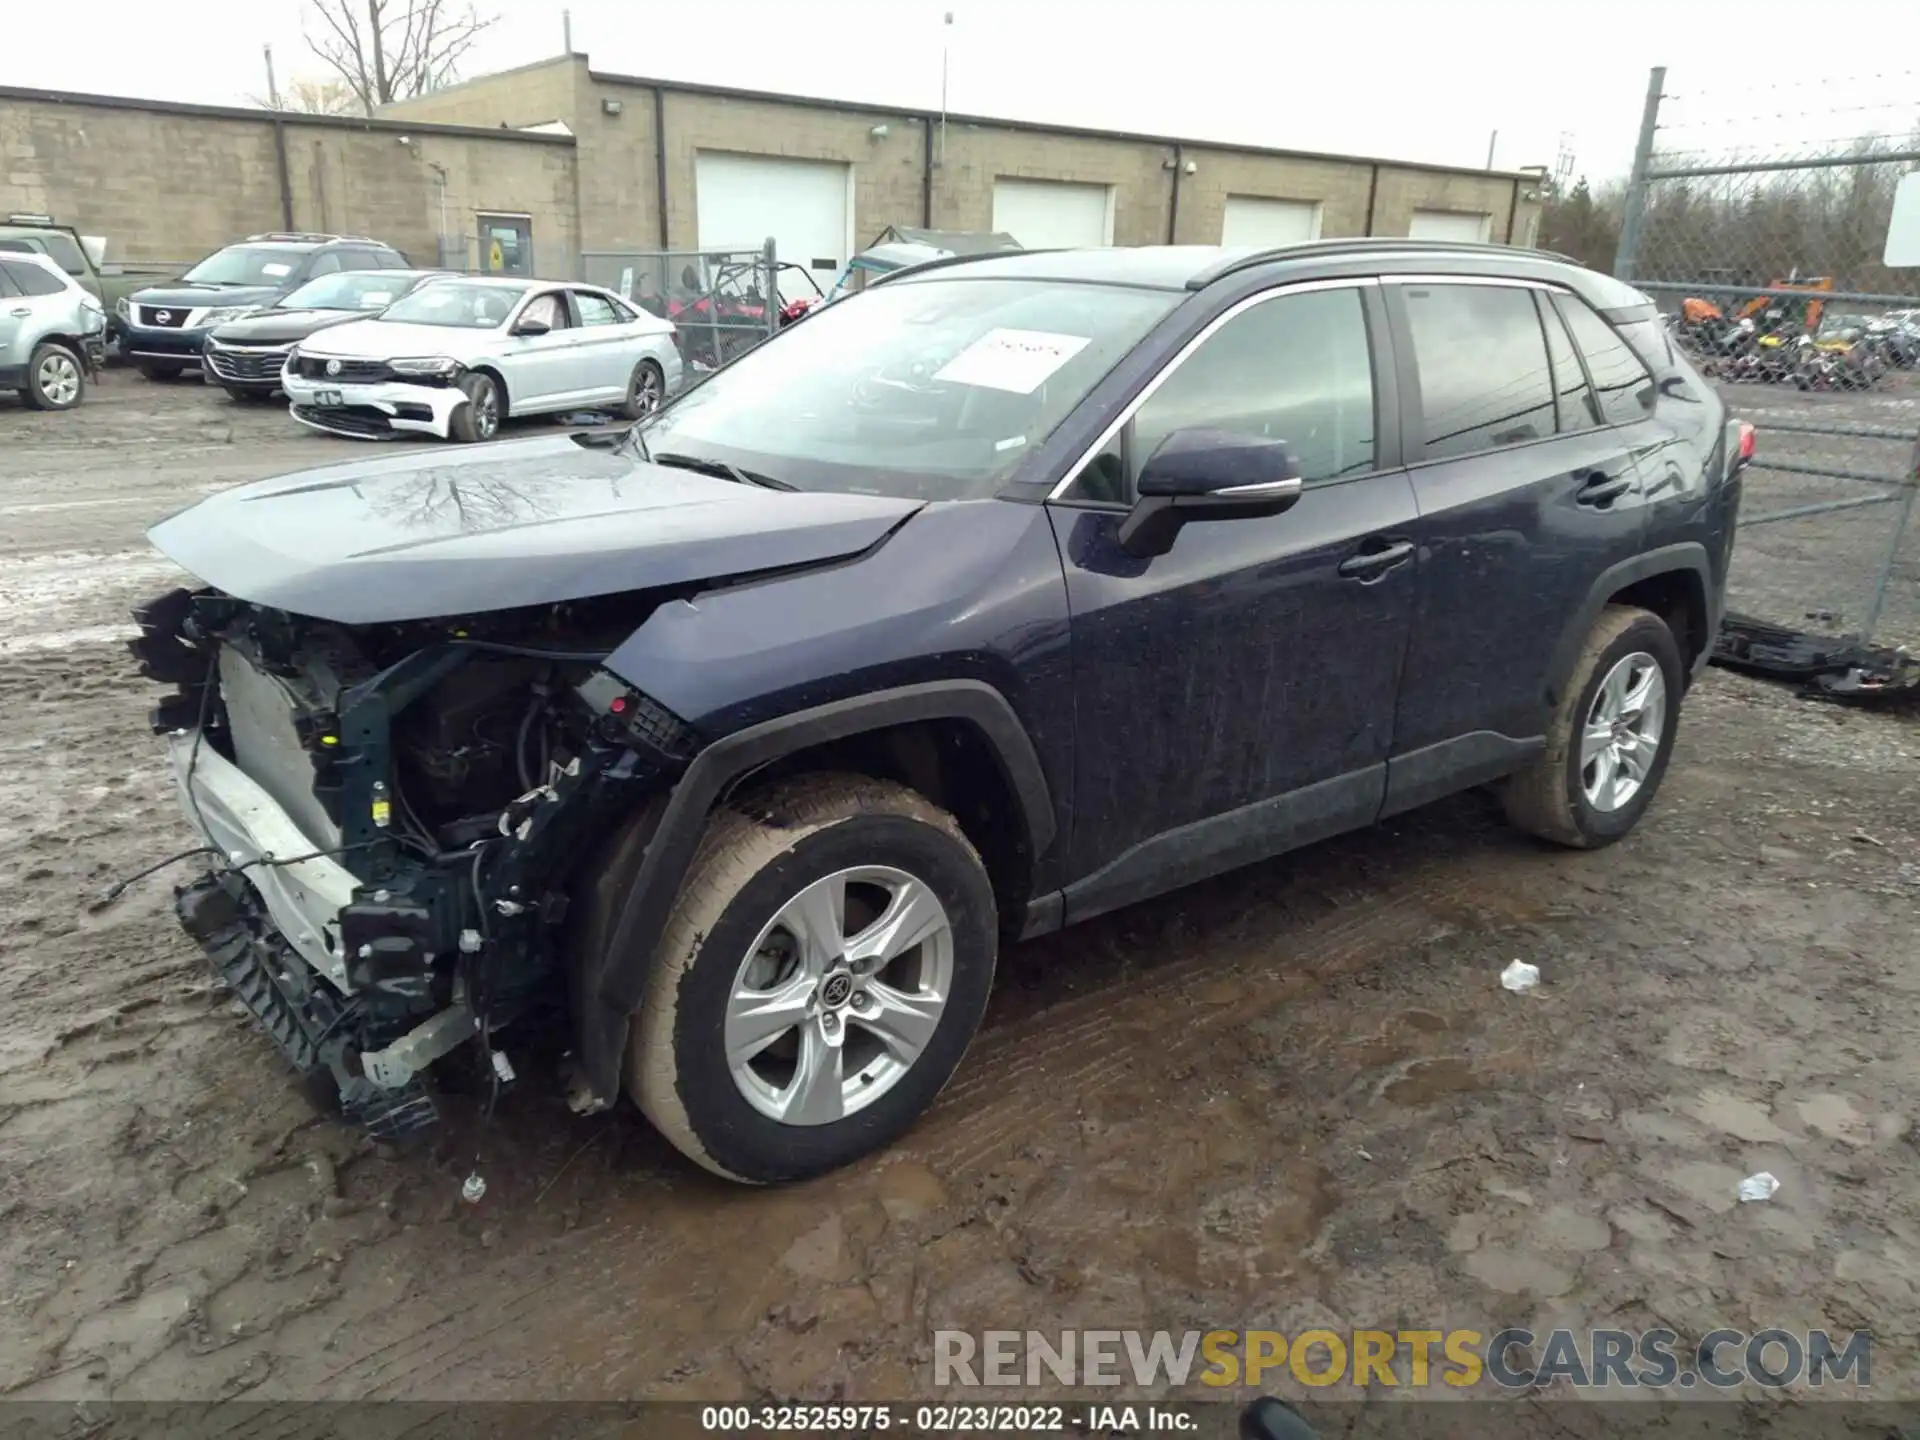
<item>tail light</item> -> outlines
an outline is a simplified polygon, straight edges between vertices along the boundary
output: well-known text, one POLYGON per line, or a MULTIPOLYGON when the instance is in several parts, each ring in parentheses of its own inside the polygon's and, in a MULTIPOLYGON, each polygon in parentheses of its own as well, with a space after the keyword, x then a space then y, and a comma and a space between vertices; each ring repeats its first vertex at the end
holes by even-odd
POLYGON ((1734 436, 1734 443, 1731 448, 1732 458, 1729 467, 1729 475, 1737 474, 1749 466, 1755 457, 1757 446, 1757 431, 1751 423, 1736 419, 1730 426, 1734 436))

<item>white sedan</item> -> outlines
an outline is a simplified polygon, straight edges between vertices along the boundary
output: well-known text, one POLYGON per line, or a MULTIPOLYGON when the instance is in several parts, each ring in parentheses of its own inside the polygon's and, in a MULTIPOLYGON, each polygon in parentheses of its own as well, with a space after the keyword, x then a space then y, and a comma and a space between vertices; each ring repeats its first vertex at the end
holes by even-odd
POLYGON ((614 407, 633 420, 653 412, 681 383, 683 369, 673 325, 596 286, 494 277, 450 277, 427 283, 373 317, 324 330, 293 348, 281 376, 294 419, 310 427, 339 434, 381 438, 414 432, 469 442, 491 439, 506 417, 614 407))

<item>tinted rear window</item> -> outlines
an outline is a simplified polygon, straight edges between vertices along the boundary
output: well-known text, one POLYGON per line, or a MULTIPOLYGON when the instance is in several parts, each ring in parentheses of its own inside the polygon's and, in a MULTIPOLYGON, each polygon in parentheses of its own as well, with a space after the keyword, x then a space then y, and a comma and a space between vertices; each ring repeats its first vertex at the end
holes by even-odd
POLYGON ((58 295, 67 288, 57 278, 35 264, 22 262, 0 262, 4 264, 20 294, 31 296, 58 295))
POLYGON ((1403 292, 1419 373, 1426 459, 1433 460, 1536 440, 1556 433, 1554 395, 1544 338, 1531 291, 1517 286, 1449 285, 1405 288, 1403 292))
POLYGON ((1608 424, 1627 424, 1646 417, 1651 408, 1653 395, 1651 376, 1639 357, 1610 326, 1575 296, 1556 296, 1555 305, 1560 310, 1585 360, 1608 424))

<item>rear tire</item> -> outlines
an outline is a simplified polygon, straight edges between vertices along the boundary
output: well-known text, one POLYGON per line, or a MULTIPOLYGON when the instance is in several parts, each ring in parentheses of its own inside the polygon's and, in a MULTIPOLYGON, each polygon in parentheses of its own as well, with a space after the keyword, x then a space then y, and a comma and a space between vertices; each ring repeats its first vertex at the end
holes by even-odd
POLYGON ((23 398, 28 407, 39 410, 64 410, 74 408, 84 397, 86 386, 86 367, 80 356, 62 344, 46 341, 35 347, 28 361, 23 398))
POLYGON ((627 419, 638 421, 658 410, 665 399, 664 376, 660 366, 652 360, 642 360, 636 366, 631 377, 621 412, 627 419))
POLYGON ((158 382, 174 380, 181 372, 183 367, 175 363, 141 361, 137 366, 140 373, 146 380, 158 382))
POLYGON ((499 388, 494 380, 484 373, 474 372, 461 377, 457 385, 467 399, 454 412, 449 425, 451 437, 459 443, 476 443, 493 439, 498 433, 502 407, 499 388))
POLYGON ((992 888, 979 856, 950 815, 901 785, 854 775, 815 775, 778 784, 715 813, 702 839, 657 950, 648 990, 632 1027, 625 1088, 655 1126, 689 1158, 720 1175, 750 1183, 786 1183, 833 1171, 887 1144, 907 1130, 951 1078, 984 1013, 997 955, 997 920, 992 888))
POLYGON ((1686 675, 1679 647, 1669 626, 1655 614, 1632 606, 1607 606, 1578 657, 1567 691, 1550 722, 1545 753, 1504 783, 1501 793, 1506 816, 1522 831, 1570 848, 1594 849, 1610 844, 1629 833, 1657 793, 1670 757, 1686 675))

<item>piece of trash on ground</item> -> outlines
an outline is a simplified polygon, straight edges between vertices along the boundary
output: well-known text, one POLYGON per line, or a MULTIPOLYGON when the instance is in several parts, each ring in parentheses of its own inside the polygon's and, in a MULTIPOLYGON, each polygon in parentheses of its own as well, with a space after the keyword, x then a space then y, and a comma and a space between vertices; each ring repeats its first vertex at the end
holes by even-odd
POLYGON ((1763 1201, 1772 1197, 1779 1188, 1779 1180, 1769 1172, 1760 1172, 1741 1180, 1739 1187, 1739 1198, 1741 1202, 1763 1201))
POLYGON ((1516 959, 1503 970, 1500 977, 1501 983, 1505 989, 1518 993, 1523 993, 1536 987, 1540 980, 1540 971, 1536 966, 1516 959))
POLYGON ((467 1204, 478 1204, 483 1198, 487 1189, 486 1180, 477 1173, 470 1173, 464 1180, 461 1190, 461 1197, 467 1204))

